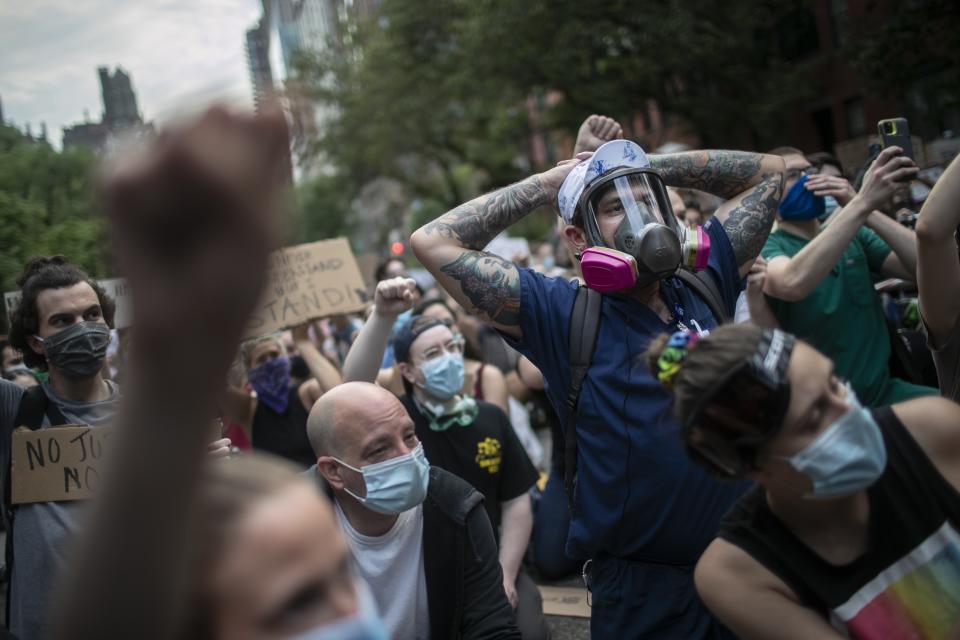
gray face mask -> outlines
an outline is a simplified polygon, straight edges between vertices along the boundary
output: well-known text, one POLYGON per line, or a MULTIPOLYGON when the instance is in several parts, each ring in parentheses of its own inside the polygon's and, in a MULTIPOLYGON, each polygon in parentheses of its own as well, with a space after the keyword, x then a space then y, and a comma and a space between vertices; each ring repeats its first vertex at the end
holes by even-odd
POLYGON ((45 339, 35 336, 43 345, 45 355, 50 364, 67 377, 79 379, 92 377, 102 369, 110 339, 110 328, 102 323, 87 321, 75 324, 45 339))

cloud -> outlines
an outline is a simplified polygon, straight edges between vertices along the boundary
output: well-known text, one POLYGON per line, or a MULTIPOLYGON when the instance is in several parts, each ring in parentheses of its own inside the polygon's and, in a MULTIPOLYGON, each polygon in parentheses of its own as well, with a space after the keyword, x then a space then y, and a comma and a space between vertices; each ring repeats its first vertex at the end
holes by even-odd
POLYGON ((132 77, 141 112, 147 120, 162 121, 214 99, 250 106, 252 96, 244 46, 244 32, 260 18, 260 3, 254 0, 138 0, 130 3, 111 0, 22 0, 4 3, 0 9, 0 41, 4 50, 0 60, 0 91, 5 117, 19 123, 30 122, 36 131, 41 121, 46 121, 54 142, 59 143, 60 129, 81 120, 85 108, 96 121, 102 112, 97 66, 123 67, 132 77))

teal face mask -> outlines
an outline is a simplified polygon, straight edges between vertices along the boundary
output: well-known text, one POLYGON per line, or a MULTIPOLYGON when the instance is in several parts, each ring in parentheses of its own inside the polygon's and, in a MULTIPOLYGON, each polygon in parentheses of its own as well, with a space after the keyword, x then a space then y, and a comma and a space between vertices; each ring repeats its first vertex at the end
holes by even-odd
POLYGON ((464 364, 462 354, 443 353, 443 355, 428 361, 419 366, 424 376, 425 380, 424 384, 416 383, 432 397, 442 400, 449 400, 459 393, 464 383, 464 364))
POLYGON ((788 460, 792 467, 812 479, 813 491, 805 497, 839 497, 853 494, 867 488, 877 481, 885 469, 887 458, 882 434, 870 411, 860 405, 853 390, 848 387, 850 409, 806 447, 788 460))
POLYGON ((395 515, 408 510, 423 502, 427 494, 429 479, 429 463, 424 454, 422 445, 418 445, 414 450, 407 454, 358 469, 336 458, 332 458, 344 467, 362 474, 366 488, 366 497, 361 498, 347 489, 344 490, 356 500, 373 511, 388 515, 395 515))

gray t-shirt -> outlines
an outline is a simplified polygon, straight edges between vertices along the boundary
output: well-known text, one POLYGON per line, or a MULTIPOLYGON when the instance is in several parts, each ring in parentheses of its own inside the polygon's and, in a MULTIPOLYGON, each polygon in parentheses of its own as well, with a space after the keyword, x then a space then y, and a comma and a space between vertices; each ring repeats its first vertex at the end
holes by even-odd
POLYGON ((941 344, 937 344, 929 332, 926 325, 921 316, 921 325, 926 338, 927 344, 932 353, 938 376, 941 395, 960 403, 960 318, 941 344))
MULTIPOLYGON (((10 580, 10 631, 21 640, 28 640, 45 637, 44 626, 49 621, 48 608, 58 578, 65 566, 69 545, 78 531, 78 520, 84 502, 50 502, 23 505, 16 508, 13 535, 14 558, 10 580)), ((103 425, 112 419, 119 405, 120 391, 118 386, 108 380, 110 395, 106 400, 93 403, 72 402, 58 397, 46 381, 42 386, 48 397, 70 424, 85 424, 93 427, 103 425)), ((8 432, 18 425, 13 425, 23 390, 10 383, 0 379, 0 423, 8 432)), ((51 426, 45 415, 41 428, 51 426)))

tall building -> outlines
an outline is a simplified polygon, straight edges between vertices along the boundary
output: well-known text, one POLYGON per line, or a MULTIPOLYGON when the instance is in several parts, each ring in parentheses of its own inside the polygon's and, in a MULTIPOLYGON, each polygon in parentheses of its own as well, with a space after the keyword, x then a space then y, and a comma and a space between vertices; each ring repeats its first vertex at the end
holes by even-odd
POLYGON ((266 20, 261 18, 255 26, 246 32, 246 49, 248 66, 252 83, 255 107, 259 110, 265 98, 273 92, 273 81, 268 54, 269 46, 269 37, 266 20))
POLYGON ((110 127, 125 127, 143 122, 139 113, 136 96, 133 90, 130 76, 118 66, 112 76, 106 66, 100 66, 98 71, 104 108, 102 121, 110 127))
POLYGON ((145 136, 153 133, 153 124, 144 123, 139 111, 136 97, 129 74, 119 67, 111 74, 107 66, 102 66, 98 68, 103 106, 103 114, 100 122, 90 122, 85 112, 85 121, 63 128, 63 147, 84 146, 99 151, 107 149, 119 136, 145 136))

